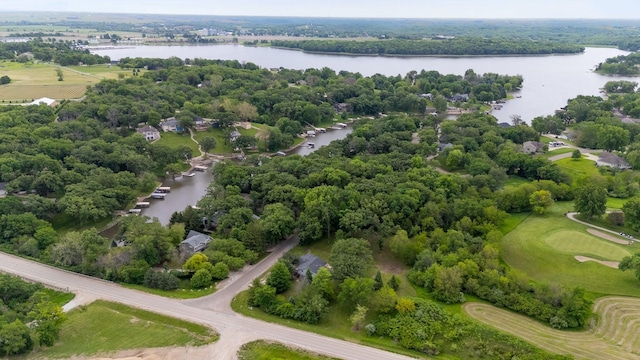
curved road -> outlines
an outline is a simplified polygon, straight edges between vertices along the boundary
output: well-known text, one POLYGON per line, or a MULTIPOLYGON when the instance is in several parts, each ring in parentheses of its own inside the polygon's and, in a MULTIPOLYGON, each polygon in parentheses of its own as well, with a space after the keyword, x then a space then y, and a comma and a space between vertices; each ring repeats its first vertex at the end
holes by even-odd
POLYGON ((213 294, 202 298, 182 301, 158 296, 122 287, 117 284, 67 271, 0 252, 0 271, 15 274, 28 279, 59 288, 66 288, 70 291, 76 293, 78 302, 102 299, 121 303, 159 313, 210 326, 220 334, 220 340, 211 346, 206 358, 211 359, 236 359, 236 352, 241 344, 258 339, 271 340, 346 360, 411 359, 408 357, 353 343, 257 320, 239 315, 231 310, 230 303, 235 295, 249 286, 252 280, 268 270, 284 252, 296 245, 296 239, 292 237, 275 248, 273 252, 259 263, 250 267, 227 282, 225 287, 213 294))

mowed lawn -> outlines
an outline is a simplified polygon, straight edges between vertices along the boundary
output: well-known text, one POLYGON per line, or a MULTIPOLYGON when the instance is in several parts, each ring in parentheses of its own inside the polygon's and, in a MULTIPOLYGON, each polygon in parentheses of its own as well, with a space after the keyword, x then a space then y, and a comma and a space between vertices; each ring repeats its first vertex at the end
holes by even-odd
POLYGON ((595 164, 595 162, 586 158, 577 159, 573 159, 571 157, 562 159, 555 162, 558 166, 569 174, 572 178, 574 182, 583 177, 594 175, 599 173, 598 168, 595 164))
POLYGON ((291 359, 302 360, 326 360, 337 359, 312 353, 306 351, 289 348, 279 343, 268 342, 260 340, 243 345, 237 354, 239 360, 287 360, 291 359))
POLYGON ((523 271, 534 279, 549 282, 562 284, 566 286, 580 286, 594 293, 640 296, 640 283, 631 272, 625 272, 593 262, 580 263, 573 257, 577 255, 588 256, 603 260, 619 261, 624 256, 640 251, 640 245, 619 245, 586 233, 587 227, 570 220, 563 215, 567 208, 566 203, 556 205, 543 216, 531 215, 506 235, 502 243, 502 255, 504 260, 510 267, 523 271))
POLYGON ((192 151, 192 156, 196 157, 200 155, 198 149, 198 145, 190 137, 190 133, 186 132, 179 134, 171 132, 161 132, 161 138, 155 142, 163 144, 171 148, 176 148, 183 145, 189 147, 192 151))
POLYGON ((79 355, 87 355, 131 349, 171 346, 198 346, 217 340, 217 335, 208 327, 130 307, 120 304, 103 301, 97 301, 87 306, 74 310, 68 314, 68 318, 63 325, 60 334, 60 338, 52 347, 44 349, 32 355, 45 358, 68 358, 79 355))

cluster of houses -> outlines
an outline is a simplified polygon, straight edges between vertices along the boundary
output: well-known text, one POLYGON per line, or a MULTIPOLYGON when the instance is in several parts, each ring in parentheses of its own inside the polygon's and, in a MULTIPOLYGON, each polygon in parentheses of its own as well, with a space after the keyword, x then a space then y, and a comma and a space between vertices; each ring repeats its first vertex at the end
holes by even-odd
MULTIPOLYGON (((620 156, 610 152, 604 151, 599 154, 595 166, 604 166, 614 168, 621 170, 631 169, 630 164, 620 156)), ((528 141, 523 143, 522 151, 526 154, 531 155, 544 152, 546 149, 547 144, 535 141, 528 141)), ((565 144, 559 141, 553 141, 548 144, 548 146, 553 147, 564 146, 565 144)))
MULTIPOLYGON (((180 133, 184 131, 184 129, 175 117, 170 117, 160 122, 159 127, 163 132, 169 132, 180 133)), ((218 128, 219 126, 218 122, 214 119, 207 119, 199 117, 194 117, 194 129, 197 131, 206 131, 211 128, 218 128)), ((161 135, 160 131, 155 127, 150 125, 146 125, 135 130, 143 136, 144 136, 147 141, 154 141, 160 139, 161 135)), ((240 127, 246 129, 250 129, 252 125, 248 122, 241 122, 234 124, 234 127, 240 127)), ((237 130, 233 130, 229 136, 231 141, 233 142, 241 135, 237 130)))

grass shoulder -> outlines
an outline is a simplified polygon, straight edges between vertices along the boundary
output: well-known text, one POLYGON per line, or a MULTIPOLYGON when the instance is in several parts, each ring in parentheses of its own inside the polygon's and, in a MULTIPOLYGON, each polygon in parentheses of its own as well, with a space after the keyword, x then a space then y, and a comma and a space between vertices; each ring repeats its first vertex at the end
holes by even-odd
POLYGON ((284 359, 311 360, 339 360, 336 358, 329 357, 302 350, 291 348, 279 343, 260 340, 245 344, 244 344, 238 352, 238 360, 261 360, 284 359))
POLYGON ((187 285, 185 286, 181 283, 182 287, 176 290, 164 290, 151 288, 140 285, 132 284, 128 284, 122 283, 121 285, 124 287, 152 294, 169 298, 180 299, 191 299, 203 297, 212 294, 216 292, 216 286, 214 285, 208 287, 203 289, 193 289, 188 286, 188 281, 186 281, 187 285))
POLYGON ((99 300, 87 306, 83 306, 70 312, 67 320, 62 327, 59 341, 53 346, 30 355, 30 358, 36 357, 43 358, 69 358, 81 355, 85 356, 131 349, 171 346, 199 346, 213 342, 218 339, 218 335, 209 327, 158 314, 116 303, 99 300))

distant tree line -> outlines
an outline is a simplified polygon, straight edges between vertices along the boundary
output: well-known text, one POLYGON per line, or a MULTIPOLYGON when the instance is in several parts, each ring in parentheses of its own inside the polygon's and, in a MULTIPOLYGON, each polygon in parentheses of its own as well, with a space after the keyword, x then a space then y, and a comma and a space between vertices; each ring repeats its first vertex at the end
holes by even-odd
POLYGON ((29 52, 32 54, 34 59, 42 61, 53 61, 63 66, 76 65, 80 63, 88 65, 109 63, 111 59, 107 56, 102 56, 90 54, 89 50, 84 50, 76 49, 73 42, 68 41, 46 42, 39 38, 27 42, 7 43, 0 43, 0 59, 5 60, 17 60, 26 59, 19 55, 29 52))
POLYGON ((623 75, 625 76, 640 75, 640 53, 632 53, 627 55, 622 55, 606 59, 603 63, 601 63, 597 66, 596 71, 601 73, 613 75, 623 75))
POLYGON ((462 37, 449 40, 403 40, 399 39, 366 41, 336 40, 302 40, 298 41, 272 40, 271 46, 295 49, 311 52, 344 53, 375 55, 502 55, 543 54, 572 53, 584 52, 584 47, 570 44, 554 42, 535 42, 523 40, 499 39, 489 39, 469 37, 462 37))

